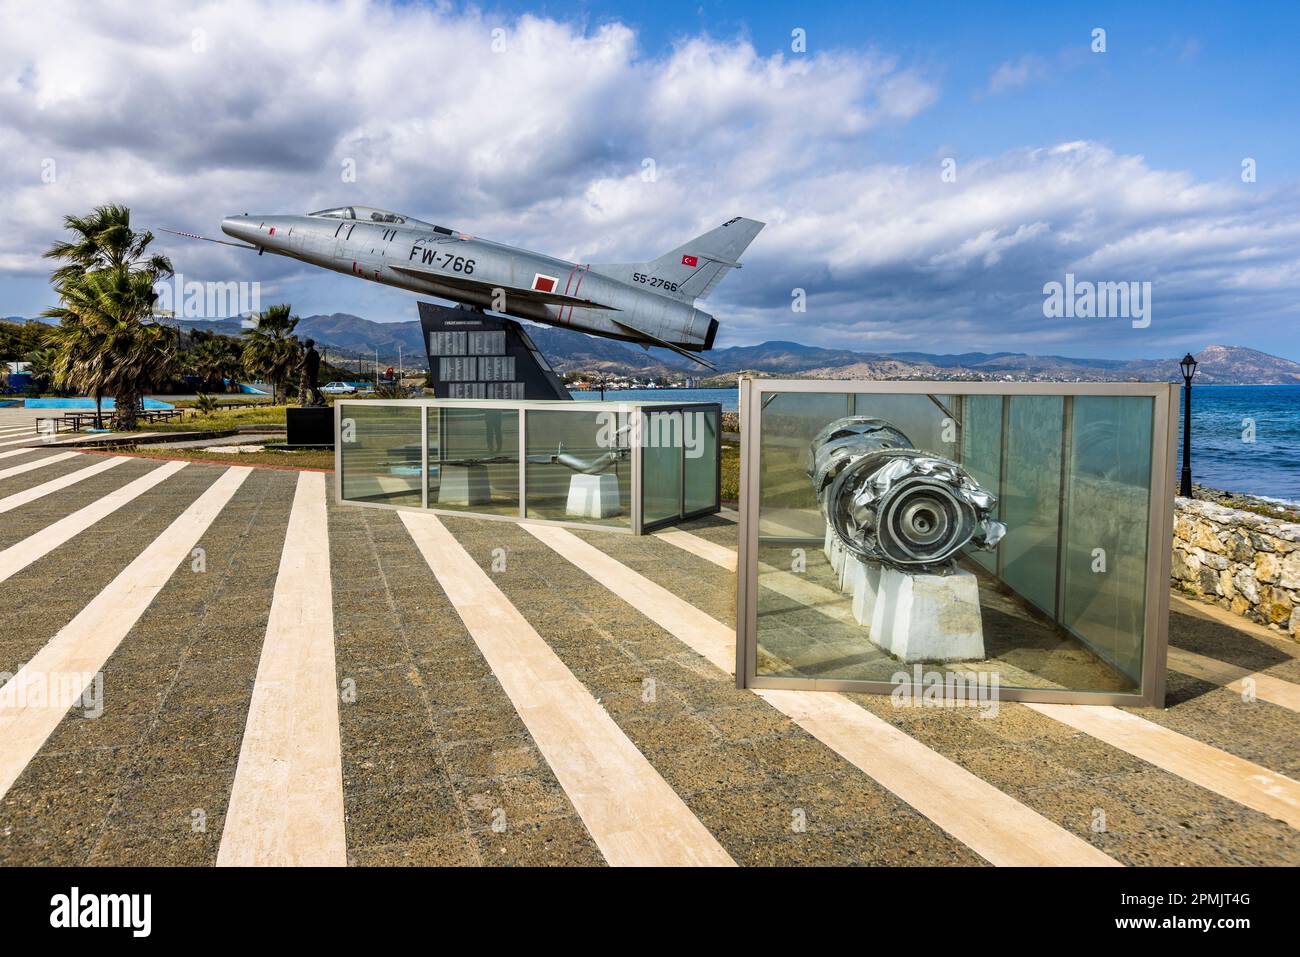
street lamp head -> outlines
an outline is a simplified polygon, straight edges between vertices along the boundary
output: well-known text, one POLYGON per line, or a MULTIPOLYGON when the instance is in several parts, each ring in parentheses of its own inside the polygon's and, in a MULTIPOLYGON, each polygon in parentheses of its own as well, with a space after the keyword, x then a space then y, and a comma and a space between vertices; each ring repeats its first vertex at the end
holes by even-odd
POLYGON ((1197 369, 1198 364, 1194 357, 1189 353, 1180 361, 1180 367, 1184 378, 1189 384, 1197 369))

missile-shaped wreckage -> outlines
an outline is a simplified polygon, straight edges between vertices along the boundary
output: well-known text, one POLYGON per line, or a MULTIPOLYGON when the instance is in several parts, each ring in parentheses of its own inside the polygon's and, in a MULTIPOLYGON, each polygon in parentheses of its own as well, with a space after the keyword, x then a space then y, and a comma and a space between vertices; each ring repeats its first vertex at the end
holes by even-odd
POLYGON ((850 553, 863 560, 914 572, 941 572, 950 567, 953 559, 967 543, 991 551, 1005 534, 1006 526, 990 517, 998 499, 985 489, 957 462, 917 448, 908 436, 889 422, 874 417, 852 416, 833 421, 819 432, 809 449, 808 471, 824 518, 850 553))

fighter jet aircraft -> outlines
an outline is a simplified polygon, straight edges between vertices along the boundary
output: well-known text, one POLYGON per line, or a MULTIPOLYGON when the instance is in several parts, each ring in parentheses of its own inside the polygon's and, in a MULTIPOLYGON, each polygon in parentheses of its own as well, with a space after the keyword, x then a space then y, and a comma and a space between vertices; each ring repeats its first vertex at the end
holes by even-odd
MULTIPOLYGON (((595 335, 667 348, 712 369, 712 364, 694 354, 712 348, 719 321, 693 304, 707 297, 765 225, 739 216, 649 262, 613 264, 579 264, 476 237, 400 214, 363 206, 344 206, 302 215, 239 215, 223 219, 222 231, 236 241, 208 240, 275 254, 481 310, 488 310, 595 335)), ((168 230, 192 239, 204 237, 168 230)))

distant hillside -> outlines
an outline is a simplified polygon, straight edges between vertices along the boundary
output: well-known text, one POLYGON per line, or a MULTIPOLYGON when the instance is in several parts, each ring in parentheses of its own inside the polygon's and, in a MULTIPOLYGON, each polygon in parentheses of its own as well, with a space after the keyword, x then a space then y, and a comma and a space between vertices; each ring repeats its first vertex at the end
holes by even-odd
MULTIPOLYGON (((917 352, 871 353, 803 345, 786 341, 770 341, 755 345, 715 349, 706 356, 726 378, 741 373, 806 377, 909 378, 1068 381, 1179 381, 1178 359, 1088 359, 1003 352, 943 355, 917 352)), ((702 366, 662 349, 645 350, 635 345, 547 326, 527 325, 529 334, 558 371, 602 371, 614 374, 661 375, 666 372, 707 375, 702 366)), ((373 357, 377 349, 383 362, 396 361, 399 347, 409 367, 426 361, 419 321, 379 323, 346 313, 303 316, 298 327, 299 336, 312 338, 336 357, 373 357)), ((1200 365, 1196 381, 1203 384, 1300 384, 1300 364, 1245 347, 1208 345, 1196 353, 1200 365)), ((236 335, 242 330, 239 319, 177 320, 179 326, 236 335)), ((25 322, 24 317, 4 317, 3 322, 25 322)))

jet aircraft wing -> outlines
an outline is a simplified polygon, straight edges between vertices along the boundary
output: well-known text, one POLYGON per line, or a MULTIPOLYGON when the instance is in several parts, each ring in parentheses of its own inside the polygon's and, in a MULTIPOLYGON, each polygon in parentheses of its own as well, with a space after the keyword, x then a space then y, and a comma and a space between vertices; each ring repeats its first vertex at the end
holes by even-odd
POLYGON ((458 275, 406 265, 392 265, 392 269, 396 272, 459 289, 491 296, 498 289, 502 290, 506 298, 533 302, 546 305, 567 306, 618 311, 616 308, 589 300, 556 293, 479 281, 458 275))

